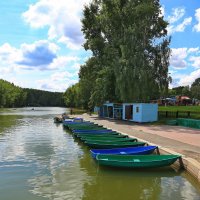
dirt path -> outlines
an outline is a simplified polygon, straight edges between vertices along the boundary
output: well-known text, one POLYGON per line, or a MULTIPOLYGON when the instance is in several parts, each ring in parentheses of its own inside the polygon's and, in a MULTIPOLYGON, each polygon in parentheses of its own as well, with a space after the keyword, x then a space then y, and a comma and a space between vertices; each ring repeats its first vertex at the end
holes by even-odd
POLYGON ((195 159, 200 162, 200 130, 182 127, 174 126, 160 125, 153 125, 137 124, 129 122, 116 120, 104 119, 98 118, 98 117, 94 115, 90 116, 86 114, 84 114, 80 117, 83 117, 85 121, 86 120, 92 121, 99 124, 117 131, 122 132, 135 137, 148 141, 148 142, 156 144, 156 145, 168 148, 184 155, 187 157, 190 157, 195 159))

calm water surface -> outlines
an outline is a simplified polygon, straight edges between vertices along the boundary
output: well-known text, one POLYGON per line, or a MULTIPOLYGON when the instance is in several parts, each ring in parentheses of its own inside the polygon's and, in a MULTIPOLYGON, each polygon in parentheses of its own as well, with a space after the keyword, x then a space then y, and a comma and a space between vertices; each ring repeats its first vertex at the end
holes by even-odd
POLYGON ((55 115, 67 111, 63 108, 35 108, 35 111, 30 108, 24 108, 18 109, 0 110, 0 200, 43 200, 47 199, 56 200, 137 200, 141 199, 150 200, 200 200, 200 187, 196 181, 190 176, 184 172, 177 172, 170 168, 151 170, 120 170, 100 167, 94 162, 90 156, 88 148, 84 146, 63 128, 62 124, 53 124, 53 118, 55 115))

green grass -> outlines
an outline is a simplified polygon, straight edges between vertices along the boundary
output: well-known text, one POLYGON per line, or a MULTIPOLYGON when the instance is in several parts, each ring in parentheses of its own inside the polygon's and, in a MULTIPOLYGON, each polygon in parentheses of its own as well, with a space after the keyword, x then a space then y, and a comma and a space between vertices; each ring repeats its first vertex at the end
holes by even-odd
POLYGON ((72 114, 76 114, 74 115, 78 114, 82 114, 88 112, 86 110, 77 108, 72 108, 72 114))
POLYGON ((178 111, 185 111, 196 112, 200 112, 200 106, 159 106, 159 111, 175 111, 173 112, 178 111))
POLYGON ((200 119, 200 106, 159 106, 159 111, 168 111, 168 118, 166 118, 165 113, 159 115, 159 121, 163 122, 170 119, 174 119, 176 118, 176 114, 177 110, 179 112, 178 114, 178 118, 188 118, 188 112, 191 112, 189 118, 194 119, 200 119))

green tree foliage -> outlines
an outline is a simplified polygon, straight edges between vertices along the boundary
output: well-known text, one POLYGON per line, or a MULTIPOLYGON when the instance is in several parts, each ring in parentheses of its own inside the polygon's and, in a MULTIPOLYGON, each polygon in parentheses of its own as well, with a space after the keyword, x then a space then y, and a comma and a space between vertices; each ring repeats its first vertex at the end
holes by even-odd
POLYGON ((200 86, 200 78, 198 78, 192 83, 191 87, 198 86, 200 86))
POLYGON ((190 91, 191 89, 191 94, 192 98, 195 98, 200 100, 200 78, 198 78, 192 83, 191 87, 190 91))
POLYGON ((98 65, 96 61, 95 57, 91 57, 86 63, 86 64, 81 66, 79 73, 79 77, 80 79, 79 83, 80 91, 80 96, 82 103, 82 107, 86 109, 88 109, 89 104, 88 103, 90 100, 90 98, 94 89, 94 87, 97 76, 99 70, 98 69, 98 65))
POLYGON ((67 107, 81 107, 82 103, 80 96, 80 90, 79 83, 76 84, 70 87, 65 91, 64 96, 64 100, 67 107))
POLYGON ((110 43, 111 51, 114 52, 113 59, 113 66, 116 78, 116 88, 120 95, 121 101, 133 101, 140 100, 144 101, 159 95, 159 93, 166 93, 168 86, 168 60, 170 51, 168 47, 170 40, 165 37, 167 24, 160 15, 160 10, 159 1, 151 0, 136 1, 120 0, 115 0, 111 1, 102 1, 102 7, 101 14, 102 16, 103 32, 108 41, 111 37, 110 43))
POLYGON ((33 89, 29 89, 27 88, 23 90, 26 92, 27 96, 25 103, 25 106, 57 106, 62 107, 66 104, 64 104, 63 93, 59 92, 52 92, 40 90, 33 89))
POLYGON ((0 107, 19 107, 23 106, 24 103, 26 98, 26 92, 24 92, 22 88, 18 87, 11 83, 7 81, 0 79, 0 107))
POLYGON ((63 93, 55 92, 51 92, 39 90, 31 89, 25 89, 18 87, 11 83, 7 81, 0 79, 0 107, 14 107, 33 106, 64 106, 63 93))
POLYGON ((188 86, 184 86, 183 90, 182 91, 182 95, 186 96, 190 96, 191 94, 190 93, 190 89, 189 84, 188 86))
MULTIPOLYGON (((85 38, 84 48, 91 51, 93 55, 81 68, 79 73, 80 81, 79 83, 80 95, 84 107, 88 107, 87 102, 89 102, 89 106, 99 105, 106 101, 122 102, 145 101, 157 98, 161 95, 166 95, 168 91, 168 85, 171 79, 168 75, 168 71, 170 51, 169 45, 171 40, 167 36, 167 32, 166 28, 168 24, 161 15, 159 0, 143 0, 139 1, 121 0, 92 0, 90 4, 85 7, 83 13, 82 28, 85 38)), ((69 93, 70 89, 66 91, 69 93)))
POLYGON ((190 96, 191 95, 190 90, 189 84, 188 86, 182 86, 176 87, 171 90, 170 90, 169 94, 174 95, 190 96))

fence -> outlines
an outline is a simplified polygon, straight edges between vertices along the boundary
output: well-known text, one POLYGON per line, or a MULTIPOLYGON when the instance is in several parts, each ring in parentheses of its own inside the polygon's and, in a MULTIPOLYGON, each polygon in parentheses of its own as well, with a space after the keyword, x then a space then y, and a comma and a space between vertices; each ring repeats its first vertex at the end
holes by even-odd
POLYGON ((200 112, 190 111, 159 111, 158 114, 159 118, 191 118, 200 119, 200 112))

